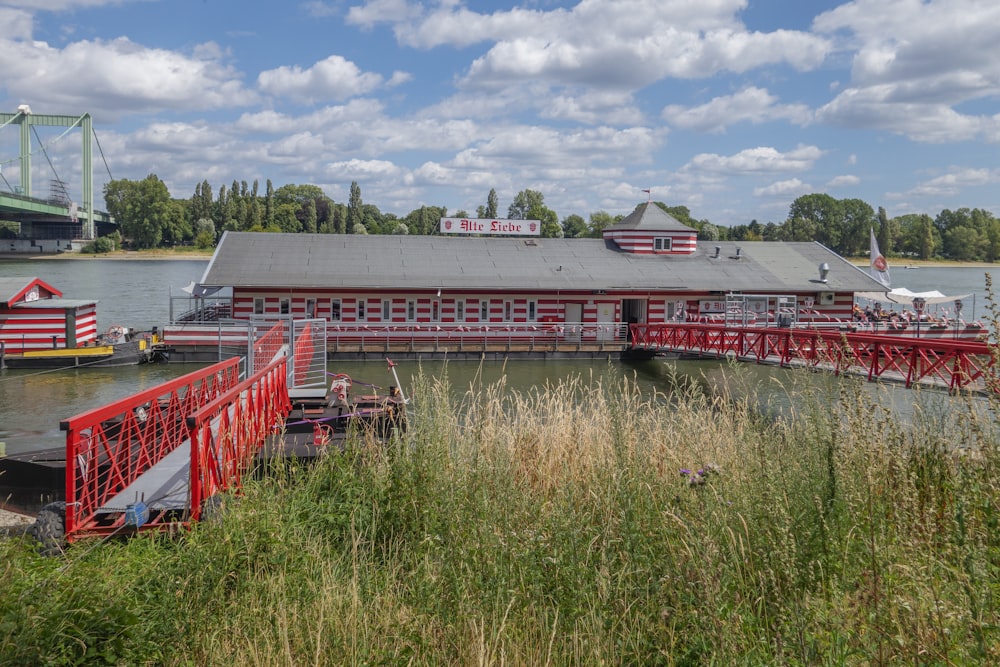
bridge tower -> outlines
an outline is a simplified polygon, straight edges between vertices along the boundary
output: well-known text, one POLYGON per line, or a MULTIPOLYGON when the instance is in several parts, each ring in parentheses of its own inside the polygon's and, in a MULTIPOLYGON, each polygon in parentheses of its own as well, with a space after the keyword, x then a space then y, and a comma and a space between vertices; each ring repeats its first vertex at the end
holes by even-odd
POLYGON ((82 232, 83 239, 95 239, 95 229, 93 192, 92 119, 89 113, 78 116, 34 114, 24 105, 15 113, 0 113, 0 128, 10 124, 20 125, 20 182, 24 196, 32 197, 31 158, 31 126, 63 127, 70 128, 79 126, 82 131, 82 201, 77 214, 84 220, 82 232))

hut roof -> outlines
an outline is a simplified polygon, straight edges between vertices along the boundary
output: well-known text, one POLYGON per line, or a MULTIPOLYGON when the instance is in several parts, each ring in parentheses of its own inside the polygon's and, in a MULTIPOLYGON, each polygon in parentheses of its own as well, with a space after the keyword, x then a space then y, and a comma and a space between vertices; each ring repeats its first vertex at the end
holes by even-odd
POLYGON ((621 231, 625 230, 646 231, 677 231, 695 233, 694 229, 682 223, 666 212, 659 206, 649 201, 638 205, 634 211, 620 221, 607 227, 604 231, 621 231))
POLYGON ((24 296, 33 287, 37 286, 47 293, 57 297, 63 295, 60 291, 36 277, 23 277, 14 276, 10 277, 0 277, 0 306, 6 307, 10 307, 24 296))

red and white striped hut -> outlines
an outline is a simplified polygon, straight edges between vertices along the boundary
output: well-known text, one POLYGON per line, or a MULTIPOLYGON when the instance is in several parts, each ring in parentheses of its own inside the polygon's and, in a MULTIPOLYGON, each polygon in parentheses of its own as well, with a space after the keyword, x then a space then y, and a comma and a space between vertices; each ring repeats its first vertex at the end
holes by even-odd
POLYGON ((59 348, 74 348, 93 343, 97 334, 96 300, 63 299, 60 291, 37 277, 0 277, 0 341, 8 353, 18 354, 26 351, 59 348))

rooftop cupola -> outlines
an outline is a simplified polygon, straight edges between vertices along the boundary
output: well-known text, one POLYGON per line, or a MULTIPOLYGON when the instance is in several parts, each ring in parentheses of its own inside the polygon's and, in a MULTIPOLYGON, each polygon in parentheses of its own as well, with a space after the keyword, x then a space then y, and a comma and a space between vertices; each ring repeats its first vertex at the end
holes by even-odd
POLYGON ((619 222, 606 228, 603 232, 604 241, 612 241, 625 253, 640 254, 689 255, 697 250, 697 231, 685 225, 652 202, 639 204, 634 211, 619 222))

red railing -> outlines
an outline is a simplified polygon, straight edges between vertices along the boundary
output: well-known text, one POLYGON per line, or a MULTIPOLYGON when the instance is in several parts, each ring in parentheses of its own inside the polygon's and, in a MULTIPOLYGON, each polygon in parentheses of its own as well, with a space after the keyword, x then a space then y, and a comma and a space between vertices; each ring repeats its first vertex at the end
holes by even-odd
POLYGON ((857 373, 866 375, 868 380, 883 379, 903 382, 908 388, 915 383, 927 383, 953 390, 966 389, 996 391, 996 383, 988 382, 994 362, 991 346, 987 342, 936 338, 932 339, 800 328, 744 327, 694 323, 668 323, 664 324, 632 324, 632 349, 667 351, 719 357, 732 356, 741 360, 792 366, 805 366, 828 369, 838 374, 857 373))
MULTIPOLYGON (((60 422, 60 428, 66 432, 66 502, 65 531, 67 540, 90 535, 109 534, 121 528, 125 520, 123 513, 107 513, 98 511, 190 436, 184 418, 236 385, 239 380, 239 358, 233 358, 162 384, 129 397, 60 422)), ((162 517, 152 516, 149 522, 154 524, 162 517)))
POLYGON ((240 486, 243 474, 248 470, 267 438, 274 433, 274 427, 281 424, 291 408, 288 392, 286 358, 282 357, 188 416, 187 421, 191 440, 190 481, 190 520, 199 521, 203 510, 203 501, 219 491, 240 486))
POLYGON ((285 343, 285 330, 286 324, 283 319, 275 322, 267 332, 254 340, 252 350, 253 368, 249 371, 255 373, 271 364, 285 343))
POLYGON ((312 333, 311 324, 307 322, 296 338, 293 361, 294 385, 296 386, 305 385, 313 359, 315 348, 312 333))

